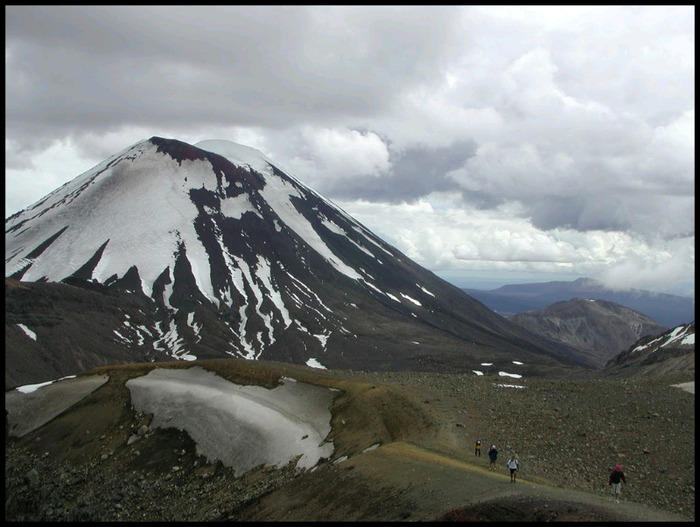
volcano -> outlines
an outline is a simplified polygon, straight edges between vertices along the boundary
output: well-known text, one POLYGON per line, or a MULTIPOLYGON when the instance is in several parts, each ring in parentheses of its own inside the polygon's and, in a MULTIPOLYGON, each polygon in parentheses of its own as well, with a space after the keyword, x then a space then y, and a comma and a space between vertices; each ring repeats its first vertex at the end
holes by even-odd
POLYGON ((468 371, 486 360, 566 368, 574 366, 593 367, 591 360, 572 349, 526 331, 419 265, 255 149, 228 141, 208 140, 193 144, 154 136, 129 147, 68 182, 33 205, 6 219, 6 383, 35 382, 109 363, 205 359, 229 357, 279 361, 332 369, 468 371))

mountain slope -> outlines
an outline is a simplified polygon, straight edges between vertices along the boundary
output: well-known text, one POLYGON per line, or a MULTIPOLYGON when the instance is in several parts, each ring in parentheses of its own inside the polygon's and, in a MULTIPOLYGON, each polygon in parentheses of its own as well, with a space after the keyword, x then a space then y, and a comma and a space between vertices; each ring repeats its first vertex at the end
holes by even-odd
POLYGON ((643 337, 633 344, 629 348, 608 361, 602 373, 607 376, 652 376, 674 374, 679 373, 694 374, 695 364, 694 346, 695 342, 694 321, 689 324, 680 325, 661 334, 643 337))
POLYGON ((556 281, 544 283, 517 284, 507 285, 494 290, 462 289, 467 293, 501 315, 508 317, 523 312, 544 308, 557 302, 578 298, 598 299, 616 303, 639 312, 667 327, 672 327, 694 321, 694 298, 633 289, 629 290, 616 290, 608 288, 598 281, 587 278, 580 278, 572 282, 556 281))
POLYGON ((660 334, 668 329, 643 314, 612 302, 590 299, 573 299, 563 302, 558 302, 543 309, 525 312, 509 317, 510 320, 534 333, 548 337, 578 349, 592 357, 601 368, 612 358, 644 336, 660 334))
MULTIPOLYGON (((137 356, 144 360, 186 360, 229 357, 277 360, 320 367, 383 369, 471 369, 487 356, 502 356, 549 366, 593 366, 573 350, 523 330, 407 258, 328 201, 287 174, 259 151, 226 141, 206 141, 193 146, 177 140, 155 137, 135 144, 59 188, 34 205, 6 219, 6 277, 22 282, 27 288, 6 288, 6 330, 15 345, 27 344, 29 362, 58 353, 73 355, 81 371, 97 364, 83 356, 87 348, 123 349, 126 363, 137 356), (61 317, 34 327, 32 317, 51 316, 31 311, 43 294, 37 282, 59 283, 83 289, 87 303, 118 305, 118 312, 86 341, 76 338, 63 350, 51 349, 58 334, 71 334, 72 308, 52 306, 62 312, 61 317), (18 330, 20 323, 36 336, 18 330)), ((8 384, 49 379, 7 378, 8 384)), ((11 353, 22 354, 24 349, 15 347, 11 353)), ((83 322, 91 324, 87 311, 83 322)))

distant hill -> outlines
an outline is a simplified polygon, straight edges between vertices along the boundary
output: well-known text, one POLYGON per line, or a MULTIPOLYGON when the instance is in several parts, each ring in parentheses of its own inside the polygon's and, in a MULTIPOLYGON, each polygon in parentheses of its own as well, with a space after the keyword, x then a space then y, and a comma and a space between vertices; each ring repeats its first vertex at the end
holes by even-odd
POLYGON ((695 311, 694 298, 635 289, 619 290, 610 289, 598 281, 588 278, 580 278, 574 281, 556 281, 540 283, 506 285, 494 290, 462 289, 469 295, 503 316, 508 317, 527 311, 541 309, 558 302, 579 298, 603 300, 616 303, 644 314, 660 324, 670 328, 689 323, 695 319, 695 311))
POLYGON ((511 316, 510 320, 534 333, 566 344, 580 350, 588 356, 592 357, 601 368, 612 358, 628 348, 642 337, 661 334, 669 329, 641 313, 616 303, 600 300, 575 298, 570 300, 555 303, 545 308, 526 312, 511 316))

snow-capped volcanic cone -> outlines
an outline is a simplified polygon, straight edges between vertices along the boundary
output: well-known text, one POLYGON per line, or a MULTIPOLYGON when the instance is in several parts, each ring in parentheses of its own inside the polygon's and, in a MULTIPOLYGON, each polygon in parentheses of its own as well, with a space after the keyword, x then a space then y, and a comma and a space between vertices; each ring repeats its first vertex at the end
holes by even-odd
MULTIPOLYGON (((116 306, 127 295, 144 300, 137 308, 119 304, 118 320, 108 333, 93 332, 94 345, 116 346, 143 360, 156 360, 234 357, 277 360, 333 368, 394 369, 436 362, 436 367, 477 364, 485 352, 527 360, 577 362, 566 350, 520 329, 406 257, 328 201, 280 169, 260 151, 227 141, 203 141, 194 146, 180 141, 154 137, 131 146, 69 182, 30 207, 6 219, 6 277, 27 282, 59 282, 112 293, 111 304, 116 306)), ((33 347, 50 345, 41 325, 34 327, 15 312, 6 324, 33 347)))

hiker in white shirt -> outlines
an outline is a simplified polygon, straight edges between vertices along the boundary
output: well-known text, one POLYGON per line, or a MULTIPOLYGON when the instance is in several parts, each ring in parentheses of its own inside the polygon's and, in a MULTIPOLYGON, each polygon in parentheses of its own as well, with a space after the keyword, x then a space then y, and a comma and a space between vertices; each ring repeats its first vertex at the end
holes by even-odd
POLYGON ((517 471, 519 467, 518 463, 517 454, 513 454, 513 456, 508 460, 507 465, 507 466, 510 470, 511 483, 515 483, 516 481, 516 477, 517 471))

